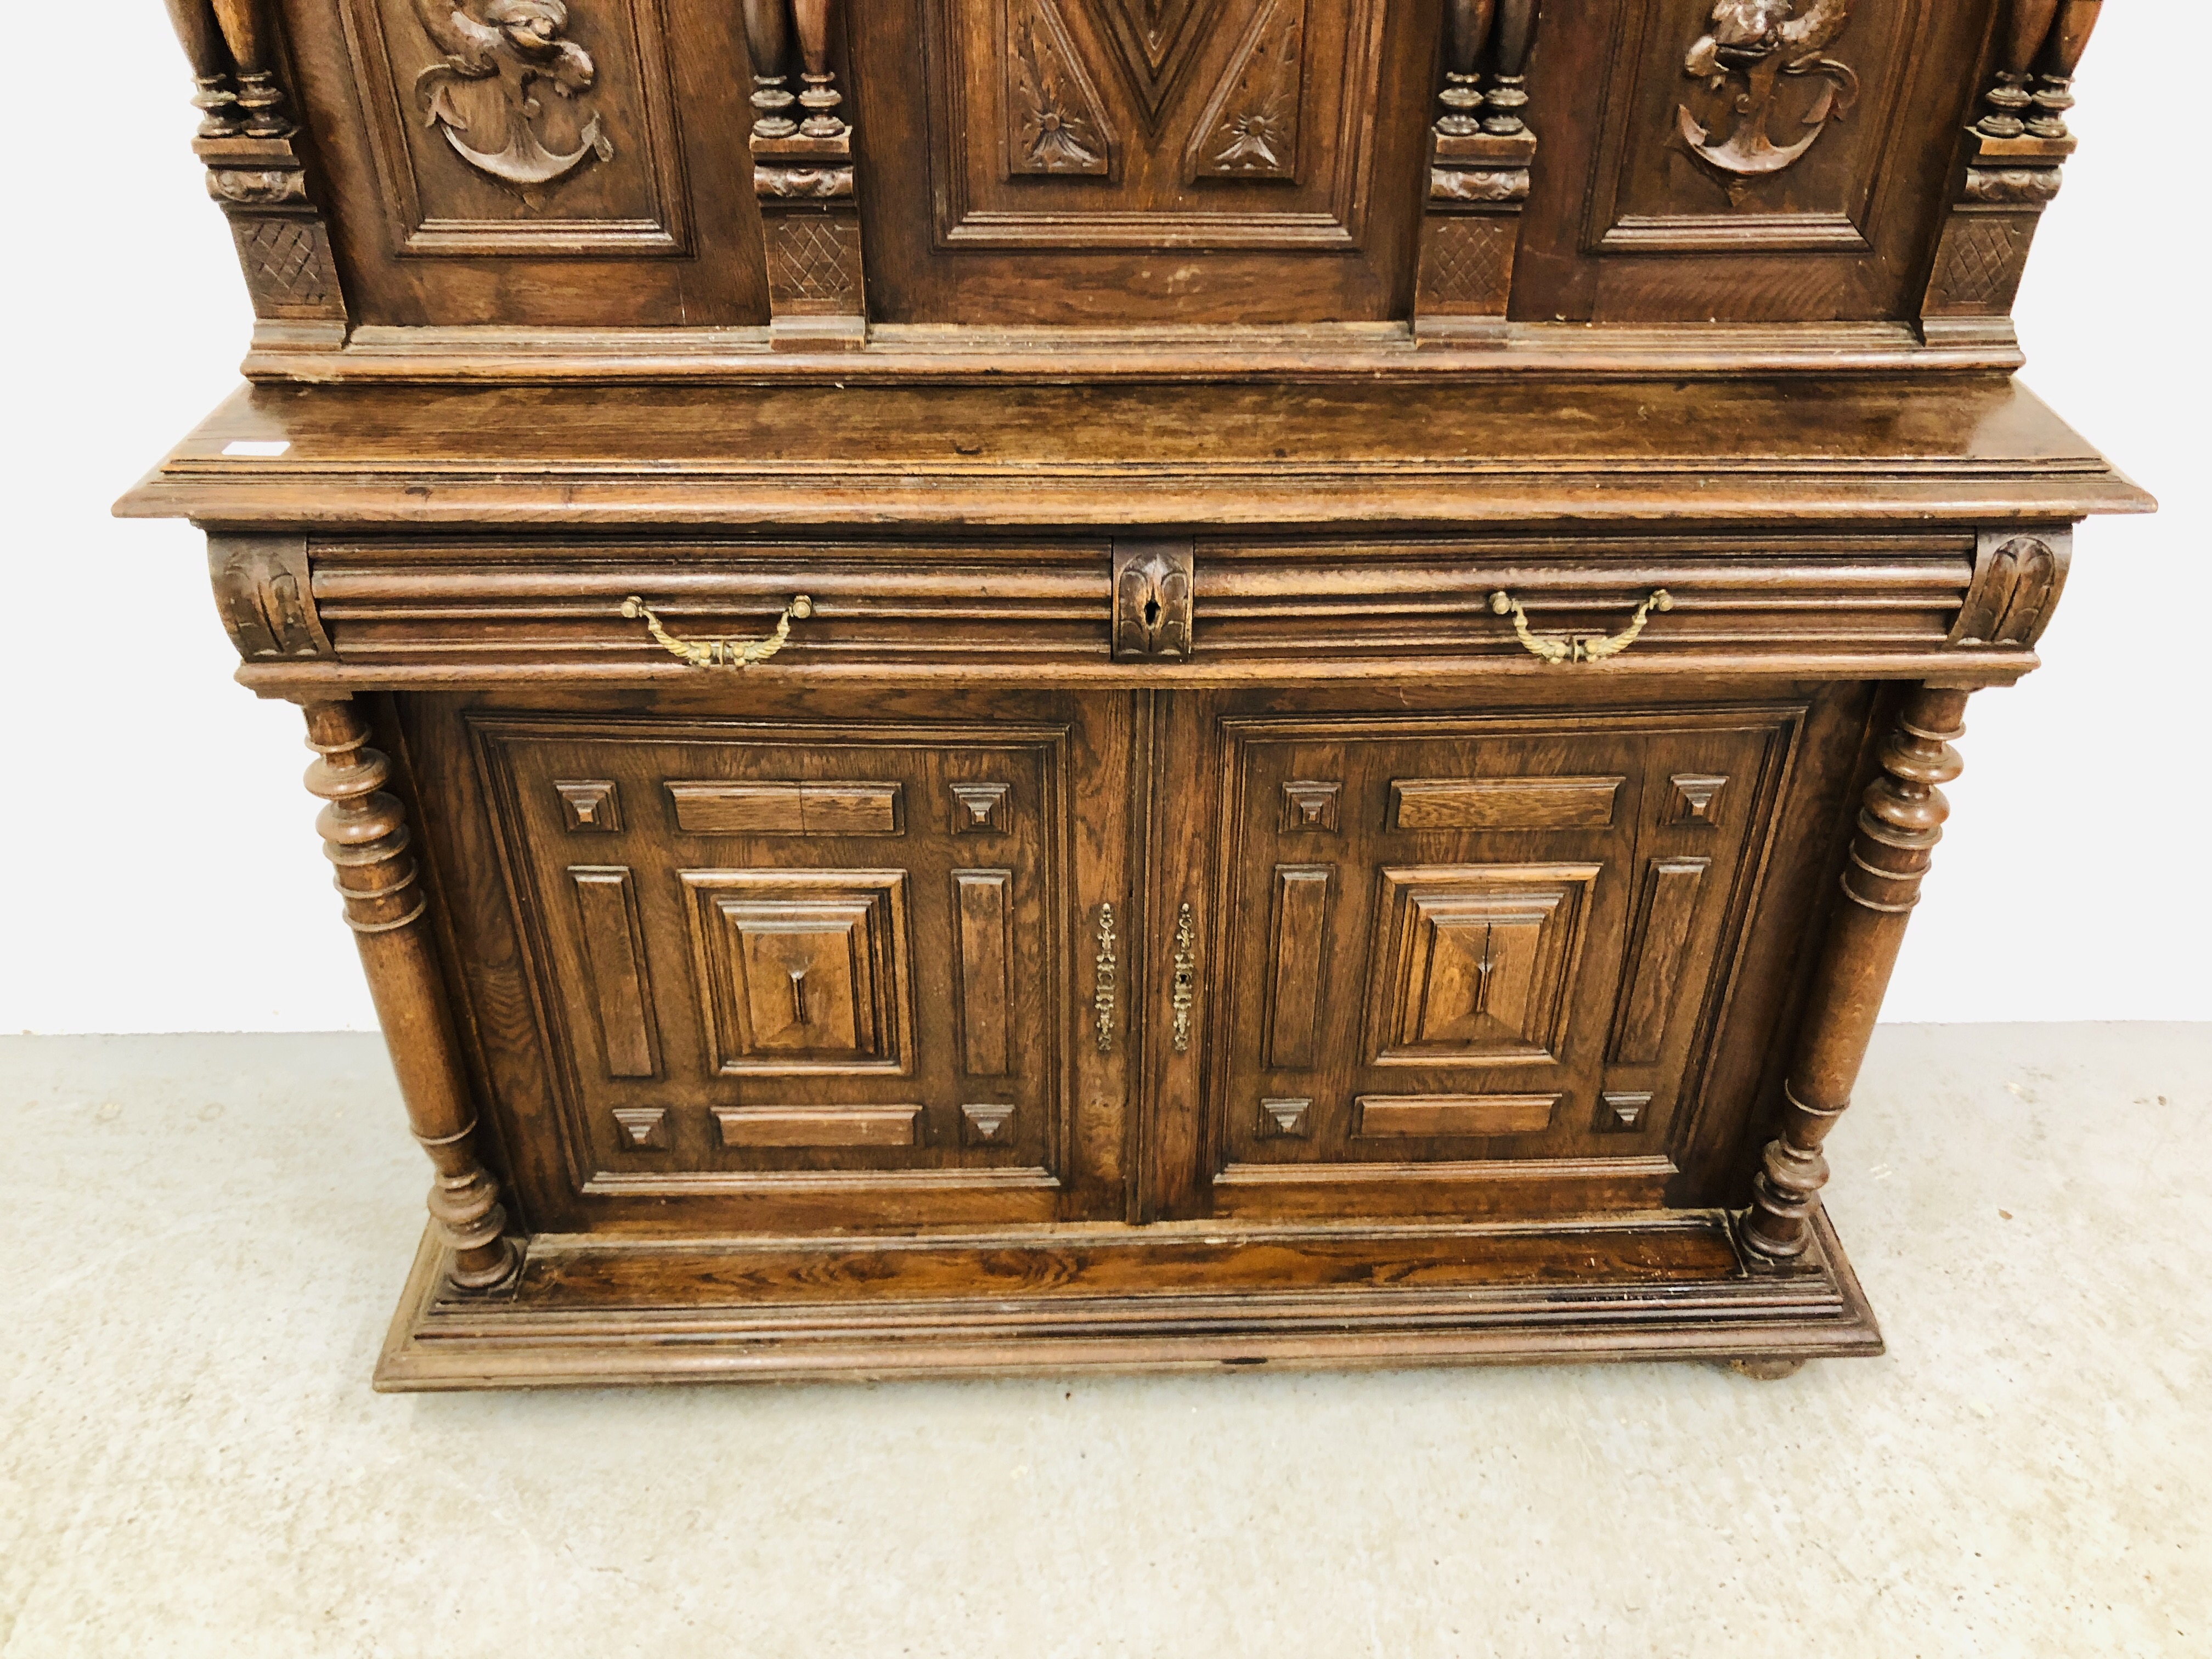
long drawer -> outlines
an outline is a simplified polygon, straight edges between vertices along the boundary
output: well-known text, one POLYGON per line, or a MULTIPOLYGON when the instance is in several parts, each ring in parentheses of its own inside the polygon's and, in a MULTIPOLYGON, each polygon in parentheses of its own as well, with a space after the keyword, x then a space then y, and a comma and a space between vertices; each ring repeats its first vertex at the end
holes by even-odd
POLYGON ((716 642, 725 664, 788 621, 780 647, 750 671, 779 677, 964 677, 1082 684, 1167 676, 1184 684, 1470 673, 1758 672, 1839 677, 1936 673, 1972 657, 1971 672, 2001 679, 2025 671, 2064 579, 2068 532, 1955 530, 1881 534, 1430 537, 1352 541, 1321 537, 972 540, 368 540, 286 544, 279 538, 213 538, 217 586, 249 672, 311 659, 383 683, 461 683, 533 677, 646 678, 691 673, 678 648, 716 642), (306 577, 313 623, 287 642, 264 585, 306 577))

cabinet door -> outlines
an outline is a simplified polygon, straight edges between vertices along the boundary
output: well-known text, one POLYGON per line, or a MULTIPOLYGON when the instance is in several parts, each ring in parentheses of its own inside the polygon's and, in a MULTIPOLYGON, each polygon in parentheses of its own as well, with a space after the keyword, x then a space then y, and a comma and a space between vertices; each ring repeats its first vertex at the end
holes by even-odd
POLYGON ((1802 710, 1788 707, 1534 714, 1268 713, 1260 702, 1195 699, 1169 722, 1199 839, 1182 884, 1199 896, 1189 930, 1194 1041, 1180 1054, 1164 1048, 1150 1109, 1158 1123, 1158 1212, 1266 1218, 1480 1213, 1637 1207, 1662 1202, 1678 1130, 1691 1110, 1802 710))
POLYGON ((1121 817, 1092 798, 1126 787, 1126 767, 1101 763, 1126 733, 1125 700, 1005 697, 972 719, 943 699, 914 720, 818 699, 771 720, 481 713, 469 716, 547 1045, 574 1197, 618 1201, 605 1221, 635 1217, 666 1225, 1054 1219, 1121 1207, 1117 1083, 1086 1047, 1091 889, 1118 896, 1117 850, 1088 828, 1121 817))

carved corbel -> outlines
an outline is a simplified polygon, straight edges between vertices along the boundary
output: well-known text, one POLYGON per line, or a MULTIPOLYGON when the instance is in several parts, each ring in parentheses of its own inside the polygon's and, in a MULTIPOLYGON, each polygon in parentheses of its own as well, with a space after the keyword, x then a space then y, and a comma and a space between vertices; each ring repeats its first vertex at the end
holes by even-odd
POLYGON ((2063 588, 2070 563, 2071 527, 2026 532, 2006 528, 1979 532, 1973 577, 1946 642, 1953 646, 2033 647, 2049 624, 2063 588))
POLYGON ((196 78, 195 104, 204 113, 193 148, 206 167, 209 191, 228 218, 258 319, 322 337, 331 346, 343 341, 346 314, 325 221, 314 202, 283 88, 276 80, 273 39, 263 0, 167 0, 169 13, 196 78))
POLYGON ((1437 96, 1442 111, 1432 125, 1426 210, 1424 217, 1415 310, 1417 331, 1500 331, 1508 308, 1522 210, 1528 192, 1536 141, 1521 115, 1528 102, 1524 77, 1538 16, 1537 0, 1447 0, 1445 21, 1443 88, 1437 96))
POLYGON ((858 348, 866 338, 865 289, 849 124, 831 58, 833 0, 744 0, 756 114, 750 135, 756 195, 761 210, 774 345, 784 349, 858 348))
POLYGON ((2009 314, 2041 212, 2060 191, 2062 165, 2075 147, 2063 117, 2072 106, 2071 81, 2101 9, 2101 0, 2008 0, 1997 40, 1997 64, 1979 116, 1965 133, 1962 178, 1938 244, 1920 312, 1921 333, 1930 343, 2013 343, 2009 314))
POLYGON ((315 608, 305 538, 210 534, 208 538, 210 574, 224 626, 242 659, 252 661, 330 658, 335 653, 315 608))

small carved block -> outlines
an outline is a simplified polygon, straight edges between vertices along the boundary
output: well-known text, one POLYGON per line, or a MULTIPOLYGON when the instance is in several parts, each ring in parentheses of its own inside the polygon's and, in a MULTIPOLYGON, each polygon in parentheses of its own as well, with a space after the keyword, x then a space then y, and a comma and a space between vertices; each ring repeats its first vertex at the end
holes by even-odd
POLYGON ((1189 658, 1193 648, 1194 567, 1194 547, 1188 540, 1116 539, 1113 544, 1113 656, 1118 660, 1179 660, 1189 658))
POLYGON ((952 833, 958 835, 988 835, 1006 831, 1011 787, 1002 782, 975 781, 953 781, 948 786, 955 801, 952 809, 952 833))
POLYGON ((556 781, 552 786, 562 800, 565 825, 572 832, 618 832, 622 828, 617 785, 611 781, 556 781))
POLYGON ((617 1108, 611 1112, 619 1127, 622 1145, 629 1150, 665 1150, 669 1144, 666 1109, 656 1108, 617 1108))
POLYGON ((1016 1109, 1010 1103, 963 1103, 961 1109, 963 1138, 968 1145, 1002 1146, 1011 1143, 1012 1136, 1009 1126, 1016 1109))
POLYGON ((1279 831, 1284 833, 1315 832, 1333 834, 1340 832, 1341 783, 1334 781, 1294 781, 1283 783, 1279 831))
POLYGON ((1695 824, 1717 828, 1721 822, 1721 804, 1729 778, 1723 775, 1675 775, 1670 778, 1671 792, 1662 823, 1668 825, 1695 824))
POLYGON ((2005 530, 1984 531, 1978 536, 1973 579, 1947 641, 1954 645, 2033 647, 2047 626, 2063 588, 2070 562, 2071 531, 2062 528, 2027 534, 2005 530))
POLYGON ((1263 1098, 1260 1103, 1261 1116, 1261 1135, 1267 1138, 1305 1138, 1310 1134, 1310 1098, 1263 1098))
POLYGON ((1644 1124, 1654 1096, 1652 1091, 1607 1091, 1601 1094, 1600 1119, 1597 1127, 1601 1132, 1626 1132, 1636 1130, 1644 1124))
POLYGON ((315 611, 304 538, 210 535, 208 541, 210 574, 224 625, 241 657, 247 659, 327 658, 336 654, 315 611))

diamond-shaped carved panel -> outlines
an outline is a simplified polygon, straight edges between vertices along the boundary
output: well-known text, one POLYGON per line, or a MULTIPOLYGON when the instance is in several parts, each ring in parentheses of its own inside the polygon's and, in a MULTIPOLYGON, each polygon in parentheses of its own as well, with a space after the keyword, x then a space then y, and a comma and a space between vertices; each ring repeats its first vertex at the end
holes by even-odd
POLYGON ((913 1069, 911 995, 907 938, 907 876, 903 871, 691 870, 680 872, 689 900, 695 965, 714 1068, 723 1074, 908 1073, 913 1069))
POLYGON ((1380 1066, 1471 1066, 1557 1061, 1560 1057, 1571 988, 1598 864, 1463 866, 1385 868, 1370 968, 1370 1062, 1380 1066))

